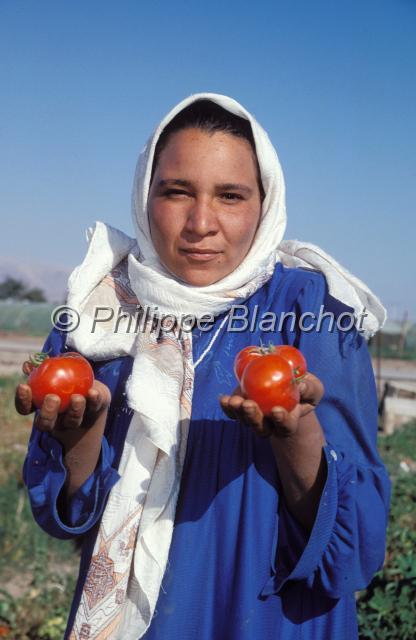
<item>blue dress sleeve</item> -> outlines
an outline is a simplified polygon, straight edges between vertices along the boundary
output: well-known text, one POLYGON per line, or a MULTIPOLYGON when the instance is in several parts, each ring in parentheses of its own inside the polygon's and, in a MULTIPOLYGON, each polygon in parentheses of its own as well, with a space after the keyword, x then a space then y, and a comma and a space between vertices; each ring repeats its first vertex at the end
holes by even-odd
POLYGON ((296 304, 297 318, 306 311, 314 313, 315 321, 309 316, 303 325, 314 328, 286 334, 286 341, 298 347, 306 357, 309 371, 317 376, 324 383, 325 393, 316 413, 325 434, 326 444, 323 449, 326 466, 326 478, 313 528, 309 535, 290 513, 282 499, 279 507, 278 522, 272 558, 272 575, 262 591, 263 596, 279 593, 288 581, 303 581, 309 588, 320 591, 330 598, 339 598, 366 587, 376 571, 382 567, 385 555, 386 533, 391 490, 390 480, 377 450, 378 408, 373 370, 365 340, 355 327, 348 329, 350 308, 328 295, 325 279, 320 274, 312 273, 296 304), (324 311, 332 314, 325 317, 318 328, 319 315, 324 311))
MULTIPOLYGON (((101 515, 109 493, 120 477, 116 469, 119 456, 111 441, 111 435, 113 424, 116 418, 114 408, 109 411, 105 434, 103 438, 100 457, 95 471, 74 494, 69 501, 63 501, 61 491, 66 479, 66 469, 63 463, 63 453, 61 444, 54 438, 33 426, 23 470, 24 480, 27 488, 33 515, 39 526, 52 536, 62 539, 68 539, 85 533, 94 526, 101 515)), ((65 345, 65 334, 54 329, 49 336, 42 351, 48 351, 53 356, 68 350, 65 345)), ((99 368, 92 363, 96 377, 107 384, 104 367, 104 376, 99 368)), ((114 393, 114 388, 110 390, 114 393)))

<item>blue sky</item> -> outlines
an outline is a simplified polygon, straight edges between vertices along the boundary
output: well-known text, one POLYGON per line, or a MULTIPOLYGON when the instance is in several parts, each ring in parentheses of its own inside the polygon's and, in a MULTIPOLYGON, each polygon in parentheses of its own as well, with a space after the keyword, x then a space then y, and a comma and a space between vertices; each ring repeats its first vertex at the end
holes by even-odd
POLYGON ((130 194, 136 157, 156 123, 176 102, 193 92, 212 91, 232 95, 252 112, 268 132, 278 152, 287 181, 288 237, 317 243, 370 286, 382 299, 393 316, 408 310, 416 320, 415 272, 412 251, 416 236, 415 196, 416 188, 416 123, 416 3, 412 0, 307 0, 178 2, 105 1, 0 0, 0 210, 3 232, 0 237, 0 255, 18 257, 23 262, 49 262, 55 265, 76 266, 85 253, 84 229, 98 218, 131 233, 130 194))

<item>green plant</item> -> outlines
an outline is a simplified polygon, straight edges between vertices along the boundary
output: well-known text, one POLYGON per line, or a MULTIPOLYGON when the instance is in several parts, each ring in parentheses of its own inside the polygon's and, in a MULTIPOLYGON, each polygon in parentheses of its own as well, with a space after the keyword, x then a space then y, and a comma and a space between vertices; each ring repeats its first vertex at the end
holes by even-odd
POLYGON ((15 640, 62 640, 72 597, 74 592, 79 558, 72 542, 53 539, 43 532, 34 521, 22 476, 22 467, 32 419, 18 416, 13 407, 13 396, 15 385, 20 379, 16 377, 0 378, 0 421, 3 445, 0 455, 0 547, 2 551, 0 558, 0 628, 3 637, 15 640))
MULTIPOLYGON (((78 563, 78 555, 71 542, 64 542, 51 538, 41 531, 33 519, 25 489, 22 482, 21 471, 31 420, 18 415, 14 412, 12 399, 15 385, 19 378, 0 378, 0 422, 2 433, 2 450, 0 454, 0 547, 2 551, 0 559, 0 630, 11 630, 3 637, 15 640, 62 640, 76 579, 78 563)), ((407 473, 400 469, 400 461, 405 458, 416 461, 416 424, 411 424, 387 437, 380 436, 379 449, 394 483, 389 521, 386 558, 384 566, 376 575, 368 588, 356 594, 361 640, 414 640, 416 625, 416 473, 407 473)))
POLYGON ((386 463, 393 481, 393 487, 387 537, 387 549, 384 567, 377 573, 368 588, 357 595, 358 613, 361 639, 378 640, 414 640, 416 624, 416 474, 402 471, 398 465, 403 457, 416 457, 416 424, 411 424, 389 437, 380 440, 380 451, 386 463))

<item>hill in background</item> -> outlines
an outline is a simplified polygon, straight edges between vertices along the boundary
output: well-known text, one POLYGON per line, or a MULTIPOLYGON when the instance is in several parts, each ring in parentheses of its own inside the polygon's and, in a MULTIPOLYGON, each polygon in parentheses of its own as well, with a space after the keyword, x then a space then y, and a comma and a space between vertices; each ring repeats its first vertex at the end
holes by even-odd
POLYGON ((28 262, 9 257, 0 257, 0 282, 3 282, 8 276, 22 281, 28 288, 39 288, 43 290, 48 301, 52 303, 60 303, 65 302, 67 281, 72 269, 59 266, 28 262))

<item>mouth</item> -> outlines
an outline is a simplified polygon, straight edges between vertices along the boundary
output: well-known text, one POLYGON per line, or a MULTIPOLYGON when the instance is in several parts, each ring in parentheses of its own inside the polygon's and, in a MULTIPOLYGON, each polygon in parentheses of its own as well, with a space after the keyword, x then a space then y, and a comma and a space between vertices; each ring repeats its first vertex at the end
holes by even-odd
POLYGON ((193 248, 191 249, 179 248, 179 253, 184 256, 188 258, 190 261, 201 262, 213 260, 223 252, 220 251, 216 251, 209 249, 199 249, 193 248))

